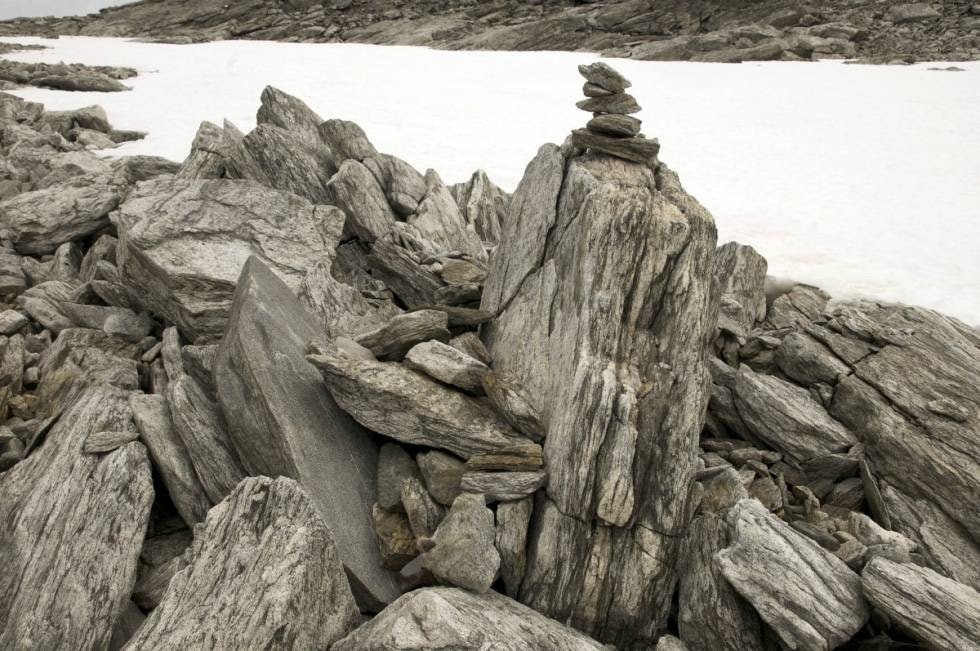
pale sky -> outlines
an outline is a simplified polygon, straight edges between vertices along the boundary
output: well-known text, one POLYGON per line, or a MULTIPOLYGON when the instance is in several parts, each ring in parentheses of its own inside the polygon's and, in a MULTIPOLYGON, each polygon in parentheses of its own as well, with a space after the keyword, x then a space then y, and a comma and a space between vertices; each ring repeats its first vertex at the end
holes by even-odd
POLYGON ((82 15, 94 12, 104 7, 127 4, 127 0, 0 0, 0 21, 21 16, 61 16, 82 15))

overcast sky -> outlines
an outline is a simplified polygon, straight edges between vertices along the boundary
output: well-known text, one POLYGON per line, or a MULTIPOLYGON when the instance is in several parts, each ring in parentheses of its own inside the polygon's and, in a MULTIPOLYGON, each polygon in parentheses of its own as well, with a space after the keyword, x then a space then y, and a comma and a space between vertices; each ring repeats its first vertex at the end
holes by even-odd
POLYGON ((123 4, 127 4, 126 0, 0 0, 0 21, 20 16, 47 16, 52 15, 59 16, 82 15, 93 12, 105 7, 123 4))

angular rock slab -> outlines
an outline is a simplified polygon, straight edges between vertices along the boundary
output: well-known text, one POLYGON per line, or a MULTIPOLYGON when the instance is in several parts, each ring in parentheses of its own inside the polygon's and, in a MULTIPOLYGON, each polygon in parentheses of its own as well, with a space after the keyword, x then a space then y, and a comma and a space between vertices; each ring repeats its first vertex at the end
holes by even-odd
POLYGON ((445 449, 465 458, 484 452, 502 451, 529 444, 530 440, 520 436, 491 410, 478 401, 397 364, 350 358, 334 351, 318 350, 307 358, 319 369, 330 392, 341 407, 367 428, 404 443, 445 449))
POLYGON ((422 557, 422 565, 442 582, 461 587, 480 593, 487 592, 495 579, 501 563, 501 558, 495 544, 494 513, 488 508, 482 495, 464 494, 457 497, 445 518, 439 525, 433 538, 434 547, 422 557))
POLYGON ((344 215, 334 207, 316 206, 295 195, 273 190, 251 181, 161 179, 140 184, 113 217, 121 235, 117 254, 119 269, 128 284, 139 293, 148 307, 175 325, 193 343, 205 343, 222 335, 235 285, 245 261, 253 254, 260 256, 293 291, 299 287, 308 271, 324 258, 331 260, 343 227, 344 215))
POLYGON ((115 622, 127 606, 136 577, 137 565, 154 496, 150 467, 145 448, 135 441, 104 455, 90 455, 80 452, 89 434, 132 427, 127 392, 103 384, 85 389, 69 406, 47 434, 44 444, 0 478, 0 549, 4 558, 0 565, 0 649, 62 648, 67 644, 76 649, 103 649, 108 645, 115 622))
POLYGON ((304 487, 330 529, 339 554, 351 577, 352 587, 363 609, 374 609, 398 597, 394 576, 381 568, 381 559, 372 527, 372 506, 375 501, 377 449, 369 434, 338 407, 324 385, 316 369, 304 357, 308 342, 321 332, 314 320, 301 306, 286 284, 256 257, 250 257, 242 270, 226 331, 216 357, 213 372, 218 400, 229 426, 229 432, 241 463, 248 473, 292 477, 304 487))
POLYGON ((860 577, 849 569, 845 563, 810 539, 797 532, 768 512, 756 499, 742 499, 727 514, 732 545, 715 555, 715 561, 728 582, 747 600, 790 648, 816 651, 834 649, 848 641, 867 622, 869 610, 863 594, 860 577))
POLYGON ((980 649, 980 592, 928 569, 910 563, 900 564, 882 557, 875 557, 865 567, 862 573, 864 592, 870 602, 877 608, 886 613, 894 624, 930 648, 974 650, 980 649))
POLYGON ((189 566, 173 576, 162 600, 125 649, 226 648, 247 649, 325 648, 354 629, 360 618, 331 536, 308 494, 294 481, 287 478, 250 477, 246 479, 223 501, 214 507, 198 530, 188 554, 189 566))
POLYGON ((544 649, 555 651, 602 650, 603 645, 502 595, 494 592, 478 595, 456 588, 425 588, 404 595, 371 621, 334 645, 333 651, 411 651, 427 649, 452 649, 456 651, 538 651, 544 649))
POLYGON ((544 426, 548 500, 536 508, 529 538, 528 565, 520 595, 522 601, 558 620, 566 620, 604 641, 618 643, 653 642, 658 629, 665 625, 675 578, 677 543, 687 524, 688 494, 694 477, 697 441, 703 422, 708 380, 704 364, 707 336, 715 327, 711 261, 717 239, 712 216, 683 191, 675 176, 662 165, 657 170, 605 156, 582 156, 569 160, 564 178, 557 166, 558 197, 549 196, 553 153, 544 147, 513 197, 500 248, 495 252, 481 307, 503 313, 484 328, 495 372, 522 387, 544 426), (547 187, 530 187, 538 176, 550 180, 547 187))

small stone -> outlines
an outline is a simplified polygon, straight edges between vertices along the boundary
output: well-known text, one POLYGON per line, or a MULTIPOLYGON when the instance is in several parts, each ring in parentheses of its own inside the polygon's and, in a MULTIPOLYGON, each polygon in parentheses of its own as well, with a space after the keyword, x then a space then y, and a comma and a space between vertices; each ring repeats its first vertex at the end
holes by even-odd
POLYGON ((402 490, 405 484, 411 479, 421 480, 421 474, 417 465, 410 455, 399 445, 392 443, 386 443, 379 449, 377 476, 377 494, 378 504, 384 509, 402 511, 402 490))
POLYGON ((459 388, 470 393, 483 394, 482 378, 491 371, 486 365, 451 346, 435 340, 419 343, 409 350, 404 359, 405 366, 424 373, 437 380, 459 388))
POLYGON ((468 589, 478 593, 484 593, 488 591, 496 577, 501 560, 495 545, 494 513, 486 506, 483 495, 463 494, 456 498, 445 519, 438 528, 434 537, 435 547, 423 556, 423 566, 442 582, 468 589))
POLYGON ((29 322, 28 318, 24 315, 16 310, 8 309, 0 313, 0 334, 5 335, 10 335, 18 332, 26 326, 29 322))
POLYGON ((535 440, 540 440, 544 438, 545 430, 541 423, 539 411, 532 403, 524 389, 513 382, 494 373, 484 375, 482 381, 483 387, 491 403, 498 413, 502 415, 507 422, 520 432, 535 440))
POLYGON ((529 454, 516 449, 513 453, 509 454, 505 451, 497 453, 485 453, 475 455, 468 459, 465 465, 467 471, 509 471, 513 472, 526 471, 535 471, 541 468, 543 464, 543 456, 532 449, 529 454))
POLYGON ((491 363, 491 357, 485 346, 477 333, 473 332, 466 332, 455 337, 449 341, 449 345, 489 366, 491 363))
POLYGON ((544 486, 547 480, 547 474, 544 470, 532 472, 468 472, 463 475, 461 482, 461 489, 466 493, 484 494, 487 502, 512 501, 521 499, 533 493, 544 486))
POLYGON ((449 507, 461 492, 460 481, 466 469, 464 462, 449 454, 439 451, 431 451, 417 455, 416 460, 424 478, 426 486, 429 492, 436 501, 449 507))
POLYGON ((448 341, 450 337, 448 329, 448 317, 445 312, 437 310, 421 310, 399 315, 392 318, 381 328, 361 335, 356 338, 357 343, 369 349, 379 359, 400 361, 410 349, 418 343, 430 340, 448 341))
POLYGON ((577 129, 572 132, 572 143, 581 148, 586 148, 626 160, 639 163, 648 164, 655 160, 660 150, 659 142, 655 139, 648 139, 639 137, 629 138, 614 138, 594 133, 585 129, 577 129))
POLYGON ((617 93, 617 94, 600 97, 594 97, 579 101, 575 104, 581 110, 593 113, 613 114, 622 115, 630 115, 638 112, 642 109, 638 104, 633 96, 625 93, 617 93))
POLYGON ((632 86, 631 82, 609 65, 602 62, 596 62, 589 65, 578 65, 578 72, 590 83, 601 88, 613 93, 619 93, 632 86))
POLYGON ((431 537, 445 515, 445 510, 437 503, 433 499, 419 480, 415 478, 410 478, 403 485, 401 495, 401 501, 412 531, 416 538, 431 537))
POLYGON ((622 137, 631 137, 636 136, 640 133, 641 121, 638 119, 628 115, 624 115, 606 114, 595 117, 587 123, 586 128, 594 132, 607 135, 622 137))
POLYGON ((600 86, 587 81, 583 86, 583 94, 587 97, 601 97, 614 94, 614 93, 600 86))
POLYGON ((389 569, 397 571, 402 569, 405 565, 418 555, 414 536, 407 517, 403 514, 390 512, 375 504, 372 513, 374 526, 378 541, 383 567, 389 569))

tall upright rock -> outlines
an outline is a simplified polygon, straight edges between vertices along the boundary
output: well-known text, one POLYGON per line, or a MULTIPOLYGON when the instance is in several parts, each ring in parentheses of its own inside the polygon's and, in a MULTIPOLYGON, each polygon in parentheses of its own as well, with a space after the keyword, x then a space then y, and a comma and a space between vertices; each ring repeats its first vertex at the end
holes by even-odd
POLYGON ((641 164, 631 155, 618 157, 608 147, 577 149, 575 138, 571 147, 543 146, 516 191, 488 277, 482 307, 499 315, 484 331, 496 374, 522 384, 544 421, 546 469, 550 477, 544 497, 537 502, 529 534, 527 569, 519 594, 520 600, 553 618, 568 622, 601 640, 623 644, 652 639, 665 624, 675 583, 678 541, 688 525, 698 439, 708 398, 707 345, 715 326, 717 307, 711 269, 717 235, 712 216, 684 191, 675 175, 651 155, 641 164))

